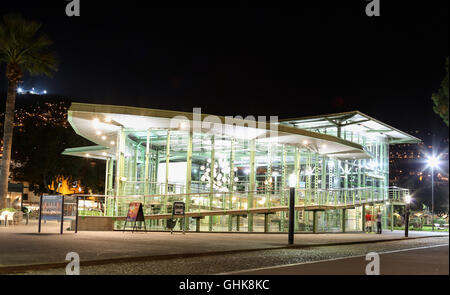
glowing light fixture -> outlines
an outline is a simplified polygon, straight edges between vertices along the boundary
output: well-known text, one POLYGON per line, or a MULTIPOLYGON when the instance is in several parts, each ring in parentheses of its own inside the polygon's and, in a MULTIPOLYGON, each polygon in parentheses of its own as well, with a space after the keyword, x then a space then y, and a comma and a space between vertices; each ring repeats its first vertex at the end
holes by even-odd
POLYGON ((289 187, 294 188, 296 185, 296 176, 295 174, 291 174, 289 177, 289 187))
POLYGON ((439 157, 437 157, 433 155, 432 155, 427 158, 427 162, 428 166, 434 168, 438 167, 439 163, 439 157))
POLYGON ((405 197, 405 201, 408 205, 411 201, 411 196, 410 195, 406 195, 405 197))
POLYGON ((188 129, 189 125, 187 122, 181 122, 179 128, 183 130, 184 130, 188 129))

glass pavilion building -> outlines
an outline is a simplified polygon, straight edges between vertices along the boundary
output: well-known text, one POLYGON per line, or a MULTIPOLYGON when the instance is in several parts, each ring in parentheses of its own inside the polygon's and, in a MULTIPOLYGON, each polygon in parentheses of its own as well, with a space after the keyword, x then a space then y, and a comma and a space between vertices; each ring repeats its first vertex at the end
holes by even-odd
POLYGON ((287 232, 288 220, 289 178, 295 179, 295 229, 299 232, 363 231, 365 210, 382 211, 384 226, 392 225, 393 205, 404 206, 408 190, 389 186, 389 144, 414 143, 421 140, 357 111, 269 122, 207 115, 130 107, 73 103, 69 110, 69 122, 77 133, 97 145, 66 149, 63 154, 106 160, 105 196, 83 197, 81 214, 108 217, 114 219, 114 229, 122 229, 130 201, 143 202, 147 229, 166 230, 166 218, 171 218, 172 202, 183 201, 186 205, 185 229, 193 231, 287 232))

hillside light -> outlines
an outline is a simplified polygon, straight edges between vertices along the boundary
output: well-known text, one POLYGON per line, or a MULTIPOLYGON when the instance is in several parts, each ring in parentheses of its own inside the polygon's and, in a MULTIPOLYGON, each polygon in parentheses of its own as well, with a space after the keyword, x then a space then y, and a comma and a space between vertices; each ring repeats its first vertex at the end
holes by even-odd
POLYGON ((288 244, 291 244, 290 245, 294 243, 294 226, 295 206, 295 192, 296 180, 296 176, 295 174, 291 174, 288 179, 289 183, 290 190, 289 209, 289 225, 288 240, 288 244))
POLYGON ((439 164, 439 157, 433 156, 435 155, 429 155, 427 159, 427 165, 432 168, 431 169, 432 184, 431 188, 432 204, 432 231, 434 231, 434 168, 438 168, 439 164))

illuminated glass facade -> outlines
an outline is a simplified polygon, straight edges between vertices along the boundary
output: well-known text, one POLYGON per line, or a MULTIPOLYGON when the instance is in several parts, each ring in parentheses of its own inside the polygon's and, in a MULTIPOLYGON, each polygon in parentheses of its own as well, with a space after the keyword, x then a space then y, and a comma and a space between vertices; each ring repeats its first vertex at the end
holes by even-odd
MULTIPOLYGON (((295 174, 296 197, 295 229, 299 232, 322 232, 361 231, 364 226, 364 213, 367 209, 374 213, 381 209, 385 228, 392 213, 392 205, 404 205, 404 197, 408 194, 407 190, 389 187, 389 145, 401 142, 413 142, 417 139, 358 112, 288 120, 272 124, 277 126, 279 133, 269 141, 266 137, 219 134, 201 128, 197 131, 191 127, 195 119, 186 114, 187 124, 174 127, 169 124, 172 112, 129 108, 123 114, 120 107, 74 104, 69 111, 69 121, 79 134, 99 144, 99 146, 69 149, 64 154, 106 159, 106 186, 101 215, 116 217, 126 216, 129 202, 138 200, 144 203, 144 214, 150 218, 146 221, 147 229, 165 230, 165 223, 174 201, 186 202, 186 210, 189 214, 184 225, 186 230, 231 232, 235 231, 252 232, 285 232, 288 227, 288 215, 287 208, 289 196, 288 177, 295 174)), ((115 228, 120 229, 124 223, 118 219, 115 228)))

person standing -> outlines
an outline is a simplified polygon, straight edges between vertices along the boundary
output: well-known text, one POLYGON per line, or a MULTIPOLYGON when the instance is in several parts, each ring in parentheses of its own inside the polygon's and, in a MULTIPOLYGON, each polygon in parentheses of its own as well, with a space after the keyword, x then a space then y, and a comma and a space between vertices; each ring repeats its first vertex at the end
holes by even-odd
POLYGON ((369 233, 372 231, 372 216, 368 210, 365 216, 366 226, 366 232, 369 233))
POLYGON ((377 227, 377 234, 381 234, 382 232, 382 215, 380 209, 378 209, 377 216, 376 215, 377 227))

